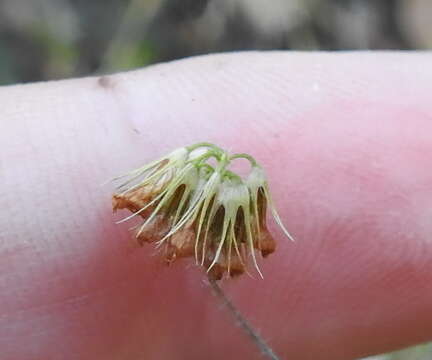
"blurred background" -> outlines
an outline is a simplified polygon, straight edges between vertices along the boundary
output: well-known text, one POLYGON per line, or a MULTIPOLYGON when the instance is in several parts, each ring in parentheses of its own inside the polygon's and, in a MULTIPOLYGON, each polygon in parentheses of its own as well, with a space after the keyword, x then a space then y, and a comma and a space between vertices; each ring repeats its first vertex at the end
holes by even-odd
MULTIPOLYGON (((260 49, 327 50, 376 49, 432 49, 432 0, 158 0, 0 0, 0 85, 109 73, 142 67, 150 64, 194 55, 228 51, 260 49)), ((426 344, 394 353, 367 358, 377 360, 432 360, 432 345, 426 344)))
POLYGON ((140 67, 157 62, 171 60, 193 55, 235 50, 266 49, 323 50, 368 49, 432 49, 432 0, 203 0, 0 0, 0 85, 89 75, 97 73, 108 73, 140 67))

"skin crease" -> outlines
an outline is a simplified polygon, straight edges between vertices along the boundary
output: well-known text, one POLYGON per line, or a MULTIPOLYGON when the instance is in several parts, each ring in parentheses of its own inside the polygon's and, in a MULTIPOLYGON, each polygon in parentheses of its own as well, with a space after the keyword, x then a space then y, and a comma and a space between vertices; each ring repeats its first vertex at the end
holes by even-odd
POLYGON ((132 244, 127 224, 113 224, 128 212, 112 216, 110 205, 111 185, 100 186, 105 180, 141 165, 180 146, 208 140, 232 151, 250 153, 266 167, 274 199, 284 223, 297 241, 289 242, 269 219, 278 247, 276 252, 259 263, 266 279, 243 277, 221 283, 226 292, 282 359, 352 359, 432 339, 432 136, 432 82, 431 55, 426 53, 292 53, 277 52, 214 55, 154 66, 139 71, 108 76, 0 88, 0 190, 0 346, 3 360, 62 359, 261 359, 258 352, 211 294, 203 272, 190 261, 182 261, 166 267, 150 245, 137 249, 132 244))

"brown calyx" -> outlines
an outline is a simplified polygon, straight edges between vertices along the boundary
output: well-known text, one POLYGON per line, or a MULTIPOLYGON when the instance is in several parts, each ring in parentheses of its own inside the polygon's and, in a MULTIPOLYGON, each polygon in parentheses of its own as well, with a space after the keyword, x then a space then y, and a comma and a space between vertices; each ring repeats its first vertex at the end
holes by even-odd
MULTIPOLYGON (((134 213, 137 212, 145 206, 151 201, 152 201, 157 194, 149 187, 143 186, 123 194, 114 194, 112 198, 112 207, 114 212, 120 209, 127 209, 134 213)), ((146 242, 150 243, 158 241, 166 235, 170 228, 170 224, 165 216, 158 214, 143 228, 139 227, 136 231, 136 237, 138 244, 142 246, 146 242)), ((145 210, 140 212, 139 216, 145 220, 151 215, 155 208, 153 204, 145 210)))
MULTIPOLYGON (((208 271, 208 275, 210 279, 217 280, 221 280, 226 272, 231 277, 237 277, 245 272, 245 266, 238 254, 234 252, 233 248, 230 256, 226 251, 222 251, 217 261, 212 268, 208 271)), ((215 250, 210 250, 212 251, 207 251, 206 256, 204 264, 207 269, 212 263, 215 255, 215 250)))
POLYGON ((258 236, 258 249, 260 250, 263 257, 267 257, 267 256, 275 251, 276 247, 276 243, 269 231, 268 231, 266 227, 262 227, 264 228, 261 228, 258 236))
MULTIPOLYGON (((244 255, 248 244, 244 215, 242 209, 237 215, 235 229, 238 252, 232 243, 230 251, 228 244, 224 245, 217 261, 208 272, 210 279, 219 280, 226 274, 231 277, 239 276, 245 272, 244 255)), ((135 235, 138 243, 141 247, 144 243, 154 243, 165 237, 171 229, 175 211, 181 192, 179 192, 169 206, 160 210, 144 227, 138 226, 135 235)), ((191 220, 163 242, 165 260, 169 264, 173 262, 178 258, 195 257, 196 227, 196 222, 191 220)), ((139 211, 159 194, 154 188, 149 186, 141 186, 124 194, 114 194, 112 200, 113 210, 127 209, 134 213, 139 211)), ((254 248, 261 252, 263 258, 275 251, 276 243, 267 229, 265 222, 266 205, 261 196, 259 204, 259 218, 260 226, 259 233, 253 223, 251 224, 254 235, 254 248)), ((204 265, 207 270, 213 262, 221 236, 220 231, 224 217, 224 212, 222 208, 216 214, 209 229, 204 256, 204 265)), ((154 204, 138 214, 145 222, 153 212, 157 204, 154 204)), ((199 239, 198 252, 199 262, 203 253, 203 241, 204 233, 202 232, 199 239)))
MULTIPOLYGON (((127 209, 132 212, 136 212, 141 209, 151 201, 154 197, 155 193, 145 186, 143 186, 136 189, 129 191, 124 194, 114 194, 112 198, 112 206, 114 212, 121 209, 127 209)), ((153 209, 150 208, 140 214, 140 216, 145 217, 149 216, 153 209)))
POLYGON ((193 222, 180 229, 167 239, 166 252, 165 260, 169 263, 173 262, 177 258, 190 257, 195 255, 195 246, 196 234, 193 222))

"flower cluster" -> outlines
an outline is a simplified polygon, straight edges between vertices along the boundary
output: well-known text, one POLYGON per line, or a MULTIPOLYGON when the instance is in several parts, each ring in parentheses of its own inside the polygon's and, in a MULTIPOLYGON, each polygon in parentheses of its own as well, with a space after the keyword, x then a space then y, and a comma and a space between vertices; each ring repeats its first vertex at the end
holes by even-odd
POLYGON ((251 258, 258 273, 262 275, 257 263, 256 252, 261 253, 264 258, 275 250, 275 242, 266 227, 266 212, 269 207, 275 220, 282 229, 288 238, 292 239, 282 223, 272 203, 264 171, 251 156, 244 154, 231 155, 213 144, 201 143, 178 149, 164 157, 117 179, 126 178, 117 188, 117 193, 113 195, 113 209, 129 209, 133 214, 119 222, 126 221, 138 215, 143 221, 136 228, 135 235, 139 244, 154 243, 163 250, 166 261, 170 263, 180 257, 194 257, 197 264, 206 267, 209 277, 220 280, 226 273, 229 277, 239 275, 246 271, 247 258, 251 258), (250 161, 251 169, 247 178, 243 179, 228 168, 232 161, 243 157, 250 161))

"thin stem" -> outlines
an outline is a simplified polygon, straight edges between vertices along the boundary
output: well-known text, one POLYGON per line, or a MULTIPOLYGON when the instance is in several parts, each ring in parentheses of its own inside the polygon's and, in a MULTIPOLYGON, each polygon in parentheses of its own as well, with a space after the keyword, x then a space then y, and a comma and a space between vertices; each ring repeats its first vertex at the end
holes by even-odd
POLYGON ((230 162, 228 155, 224 152, 221 155, 220 159, 218 159, 218 164, 216 168, 216 171, 218 171, 222 173, 229 164, 230 162))
POLYGON ((193 152, 192 151, 201 147, 205 147, 210 148, 219 152, 224 152, 224 150, 217 146, 211 143, 205 142, 202 142, 186 147, 189 152, 193 152))
POLYGON ((216 170, 212 167, 212 166, 207 163, 203 163, 198 165, 199 169, 203 168, 207 169, 208 173, 211 174, 216 170))
POLYGON ((244 153, 238 153, 240 154, 235 154, 229 157, 229 160, 240 159, 244 159, 248 160, 251 164, 253 166, 257 166, 257 162, 256 161, 253 157, 248 154, 244 153))
POLYGON ((213 157, 218 161, 222 160, 221 159, 221 155, 214 151, 215 150, 211 150, 206 153, 203 154, 198 157, 191 160, 188 160, 188 162, 199 165, 198 164, 202 163, 208 159, 213 157))
POLYGON ((242 181, 241 177, 236 174, 233 172, 229 170, 225 170, 224 175, 231 179, 234 179, 241 182, 242 181))
POLYGON ((225 294, 214 279, 209 278, 209 282, 214 294, 220 299, 222 303, 228 310, 242 329, 251 339, 257 346, 260 350, 263 355, 270 359, 275 360, 280 360, 278 356, 275 354, 271 348, 257 332, 225 294))

